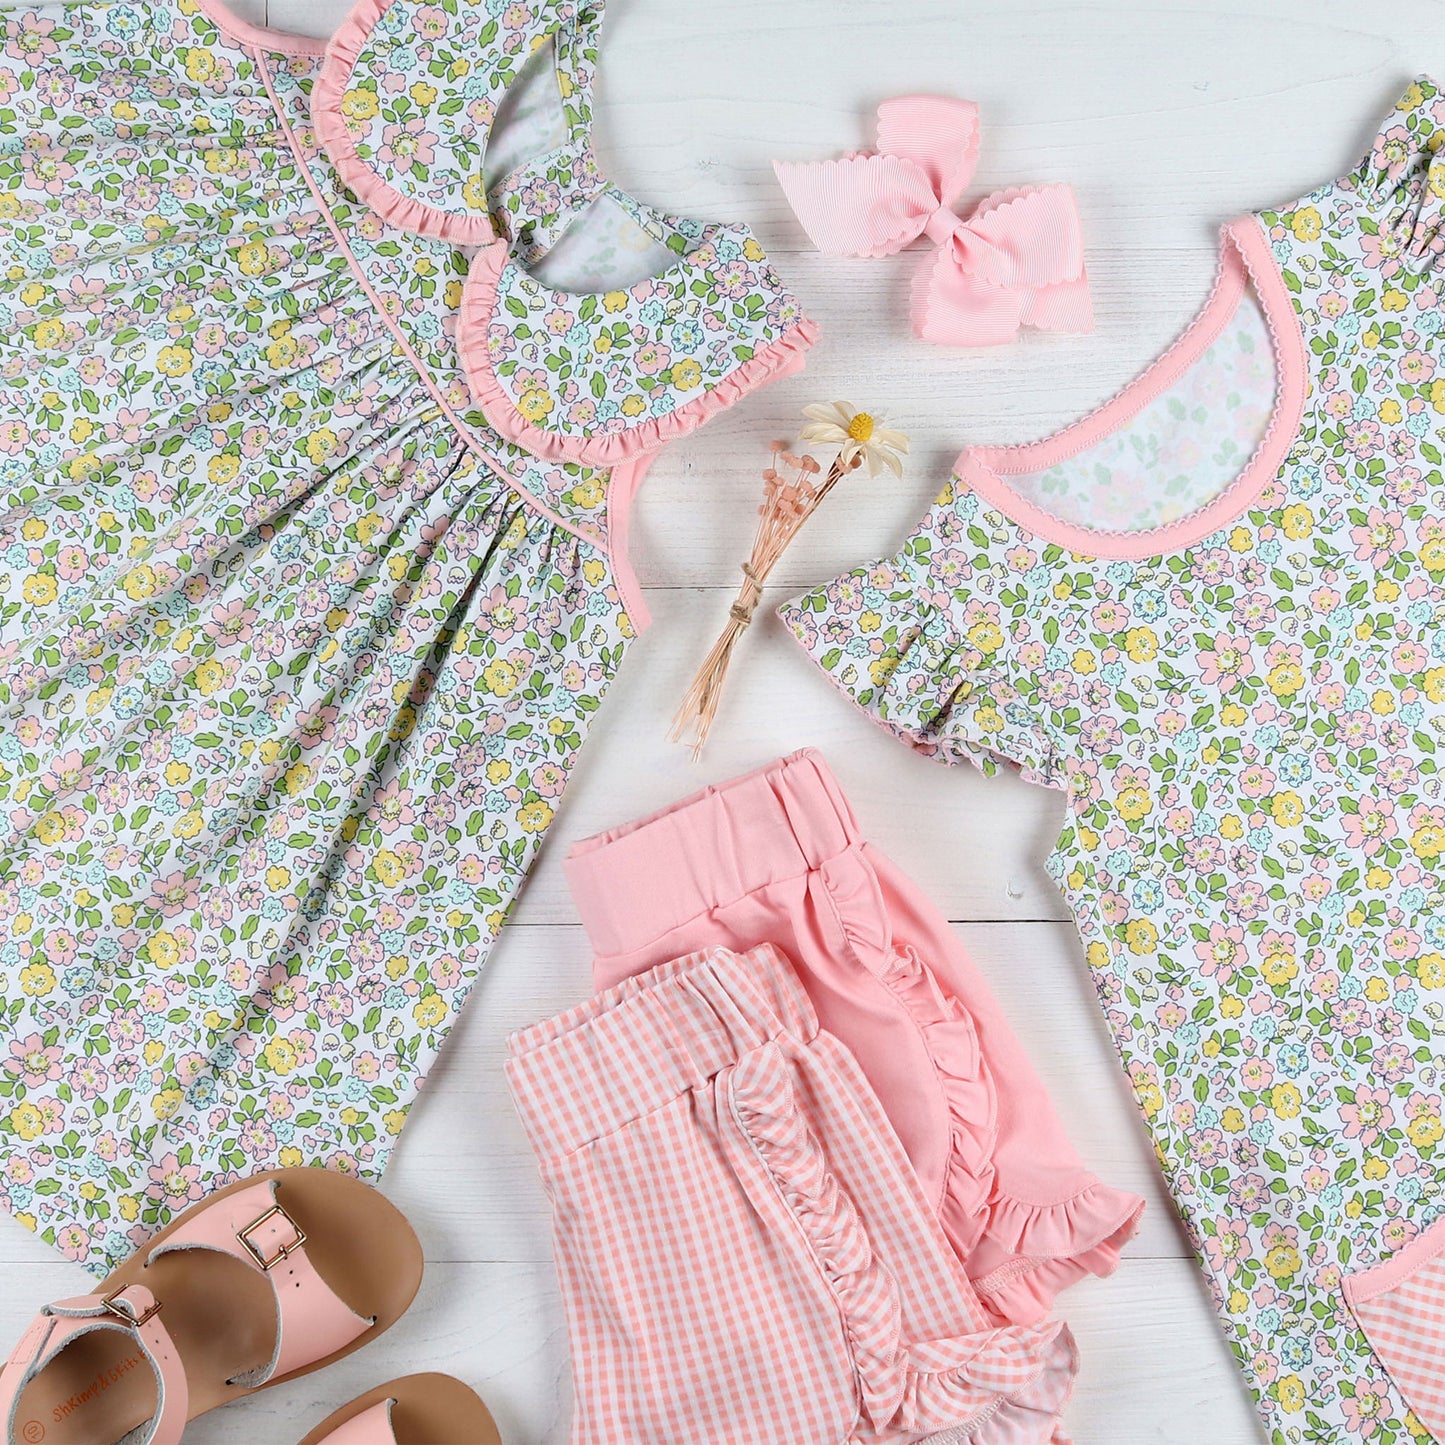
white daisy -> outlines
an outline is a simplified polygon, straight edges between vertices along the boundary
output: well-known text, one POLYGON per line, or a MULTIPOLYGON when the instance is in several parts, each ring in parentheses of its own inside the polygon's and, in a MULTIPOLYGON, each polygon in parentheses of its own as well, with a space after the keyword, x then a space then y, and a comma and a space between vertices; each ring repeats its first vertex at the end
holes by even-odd
POLYGON ((876 476, 885 467, 899 477, 903 476, 901 456, 909 453, 909 442, 906 434, 881 426, 884 416, 857 410, 847 402, 836 402, 830 405, 811 405, 804 408, 804 415, 811 419, 800 435, 805 442, 839 446, 839 462, 843 469, 850 469, 861 462, 867 464, 870 476, 876 476))

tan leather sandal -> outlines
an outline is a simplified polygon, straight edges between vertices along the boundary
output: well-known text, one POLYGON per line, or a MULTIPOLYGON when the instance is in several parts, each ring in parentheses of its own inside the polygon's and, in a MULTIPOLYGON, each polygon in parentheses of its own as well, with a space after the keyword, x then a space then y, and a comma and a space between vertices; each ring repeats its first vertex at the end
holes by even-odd
POLYGON ((222 1189, 178 1216, 92 1293, 43 1307, 0 1372, 0 1442, 16 1445, 176 1445, 187 1421, 251 1392, 317 1370, 368 1343, 395 1323, 414 1298, 424 1270, 421 1247, 405 1218, 379 1192, 358 1180, 315 1167, 265 1172, 222 1189))
POLYGON ((326 1419, 301 1441, 301 1445, 501 1445, 501 1438, 490 1412, 475 1392, 450 1375, 426 1372, 393 1380, 351 1401, 326 1419))

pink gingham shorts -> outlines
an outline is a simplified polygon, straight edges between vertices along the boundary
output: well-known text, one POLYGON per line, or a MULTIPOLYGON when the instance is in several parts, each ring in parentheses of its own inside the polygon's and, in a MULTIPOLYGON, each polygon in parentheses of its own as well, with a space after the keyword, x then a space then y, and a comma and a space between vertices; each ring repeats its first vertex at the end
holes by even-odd
POLYGON ((1072 1339, 1062 1323, 996 1326, 977 1298, 874 1092, 849 1050, 824 1031, 788 960, 766 944, 743 954, 720 948, 667 962, 511 1039, 507 1073, 554 1209, 557 1260, 567 1309, 576 1389, 573 1445, 832 1445, 927 1441, 941 1445, 1058 1445, 1058 1416, 1070 1391, 1076 1361, 1072 1339))
POLYGON ((796 971, 825 1030, 842 1042, 858 1062, 904 1148, 932 1210, 994 1322, 1023 1324, 1046 1318, 1060 1289, 1087 1274, 1108 1274, 1137 1225, 1144 1201, 1104 1185, 1081 1164, 1032 1065, 985 981, 938 909, 895 866, 862 839, 851 808, 820 755, 810 749, 697 795, 663 812, 577 844, 566 861, 570 884, 596 954, 594 977, 599 990, 683 955, 721 947, 741 953, 767 942, 782 952, 796 971))

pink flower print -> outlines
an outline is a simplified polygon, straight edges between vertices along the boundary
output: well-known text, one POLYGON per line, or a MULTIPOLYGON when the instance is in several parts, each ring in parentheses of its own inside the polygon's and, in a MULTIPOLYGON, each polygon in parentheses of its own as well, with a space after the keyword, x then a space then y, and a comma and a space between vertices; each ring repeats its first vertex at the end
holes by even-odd
POLYGON ((1350 848, 1363 851, 1367 857, 1372 857, 1399 833, 1392 800, 1369 796, 1358 798, 1359 810, 1354 813, 1341 813, 1341 822, 1350 848))
POLYGON ((510 640, 517 631, 525 627, 527 619, 524 607, 520 600, 509 595, 505 585, 495 585, 478 606, 478 619, 488 638, 500 645, 510 640))
MULTIPOLYGON (((1377 1433, 1382 1422, 1391 1418, 1391 1407, 1389 1401, 1390 1382, 1386 1379, 1371 1381, 1361 1377, 1355 1381, 1355 1396, 1342 1395, 1340 1401, 1348 1428, 1363 1439, 1369 1439, 1377 1433)), ((1361 240, 1366 241, 1372 238, 1361 236, 1361 240)))
POLYGON ((1402 249, 1400 241, 1389 227, 1382 227, 1376 234, 1360 233, 1358 239, 1363 265, 1368 269, 1380 271, 1382 278, 1389 279, 1399 270, 1399 257, 1402 249))
POLYGON ((1229 1277, 1236 1273, 1241 1265, 1252 1258, 1253 1252, 1247 1221, 1240 1219, 1222 1219, 1218 1222, 1216 1234, 1205 1238, 1206 1252, 1212 1267, 1215 1271, 1229 1277))
POLYGON ((153 881, 148 901, 160 910, 164 917, 173 917, 183 912, 194 910, 199 905, 199 889, 197 880, 188 878, 183 870, 176 870, 164 878, 153 881))
POLYGON ((390 834, 402 827, 409 827, 415 820, 416 815, 412 806, 413 796, 411 790, 403 788, 397 780, 393 780, 382 788, 376 791, 369 816, 375 820, 383 833, 390 834))
POLYGON ((250 641, 257 614, 255 610, 248 607, 241 598, 213 608, 206 632, 214 638, 219 647, 230 647, 250 641))
POLYGON ((1268 897, 1260 883, 1252 879, 1247 879, 1228 888, 1226 895, 1230 906, 1237 916, 1247 922, 1259 917, 1268 905, 1268 897))
POLYGON ((174 1152, 149 1168, 150 1187, 147 1192, 168 1208, 183 1207, 204 1197, 206 1190, 201 1181, 201 1170, 194 1164, 182 1165, 174 1152))
POLYGON ((80 1223, 71 1223, 63 1226, 57 1233, 57 1245, 67 1258, 78 1263, 87 1259, 90 1253, 91 1239, 89 1231, 80 1223))
POLYGON ((1382 1088, 1372 1089, 1363 1083, 1355 1088, 1354 1102, 1340 1106, 1340 1115, 1345 1124, 1344 1137, 1360 1139, 1365 1148, 1373 1145, 1383 1131, 1388 1130, 1394 1121, 1394 1112, 1389 1106, 1391 1096, 1389 1090, 1382 1088))
POLYGON ((55 28, 55 21, 22 9, 17 15, 7 18, 5 26, 10 35, 5 48, 6 54, 32 68, 58 51, 57 42, 50 38, 55 28))
POLYGON ((1210 926, 1208 939, 1195 944, 1195 952, 1201 964, 1201 972, 1207 977, 1217 976, 1221 983, 1227 982, 1234 972, 1245 961, 1244 931, 1242 927, 1217 923, 1210 926))
POLYGON ((1412 674, 1423 670, 1429 661, 1429 653, 1419 641, 1410 640, 1399 644, 1392 650, 1391 657, 1392 663, 1396 671, 1406 674, 1412 674))
POLYGON ((0 424, 0 453, 13 456, 23 452, 30 438, 30 428, 21 420, 8 420, 0 424))
POLYGON ((1251 676, 1255 670, 1248 637, 1241 637, 1227 633, 1220 633, 1215 636, 1213 649, 1200 650, 1199 656, 1203 671, 1202 681, 1209 686, 1214 686, 1226 693, 1234 690, 1244 678, 1251 676))
POLYGON ((1352 527, 1351 536, 1356 545, 1354 558, 1378 569, 1394 558, 1402 543, 1403 533, 1403 515, 1398 511, 1387 512, 1377 507, 1369 510, 1365 524, 1352 527))
POLYGON ((446 35, 448 27, 448 19, 445 11, 438 5, 428 5, 418 9, 412 18, 412 26, 421 37, 428 40, 437 40, 446 35))
POLYGON ((56 573, 64 581, 75 581, 83 577, 89 569, 90 560, 89 555, 84 548, 76 544, 63 544, 58 550, 56 556, 56 573))
POLYGON ((1247 1091, 1255 1093, 1261 1092, 1269 1088, 1273 1081, 1274 1075, 1273 1065, 1267 1060, 1258 1056, 1250 1056, 1244 1060, 1240 1067, 1239 1074, 1240 1082, 1247 1091))
POLYGON ((304 748, 308 749, 330 739, 333 735, 338 710, 334 705, 318 704, 299 714, 296 724, 296 734, 304 748))
POLYGON ((4 1062, 5 1071, 30 1089, 60 1079, 62 1050, 57 1046, 46 1046, 42 1035, 34 1033, 22 1040, 12 1040, 9 1047, 9 1056, 4 1062))
POLYGON ((639 348, 634 356, 634 365, 639 373, 646 376, 656 375, 667 368, 671 361, 671 350, 657 341, 649 341, 639 348))
POLYGON ((95 1099, 108 1088, 110 1080, 106 1069, 97 1058, 84 1058, 75 1064, 70 1071, 67 1081, 75 1094, 86 1100, 95 1099))
POLYGON ((383 144, 378 153, 378 160, 381 166, 408 174, 416 166, 429 167, 434 159, 434 149, 437 138, 436 134, 427 130, 425 120, 419 116, 402 124, 388 124, 383 131, 383 144))
POLYGON ((86 766, 83 754, 78 750, 72 749, 52 760, 40 778, 40 786, 57 794, 62 794, 85 788, 90 780, 92 769, 86 766))

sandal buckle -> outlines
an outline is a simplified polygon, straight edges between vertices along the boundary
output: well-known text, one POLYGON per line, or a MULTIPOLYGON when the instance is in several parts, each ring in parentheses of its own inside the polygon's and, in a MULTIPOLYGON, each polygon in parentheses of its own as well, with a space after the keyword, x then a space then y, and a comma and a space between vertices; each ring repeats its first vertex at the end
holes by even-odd
POLYGON ((161 1311, 161 1302, 155 1299, 151 1305, 138 1315, 131 1302, 123 1297, 132 1286, 122 1285, 102 1300, 102 1305, 104 1309, 130 1327, 139 1330, 161 1311))
POLYGON ((275 1204, 246 1227, 236 1232, 236 1238, 244 1246, 264 1272, 268 1272, 286 1259, 307 1242, 307 1236, 291 1216, 279 1204, 275 1204), (278 1246, 276 1252, 268 1258, 263 1250, 250 1236, 276 1217, 288 1224, 296 1237, 292 1241, 278 1246))

